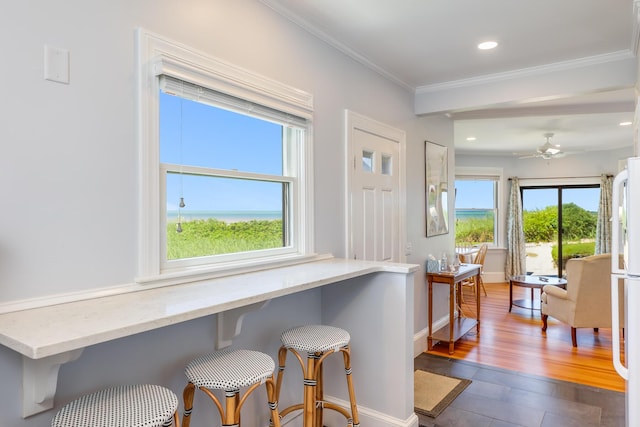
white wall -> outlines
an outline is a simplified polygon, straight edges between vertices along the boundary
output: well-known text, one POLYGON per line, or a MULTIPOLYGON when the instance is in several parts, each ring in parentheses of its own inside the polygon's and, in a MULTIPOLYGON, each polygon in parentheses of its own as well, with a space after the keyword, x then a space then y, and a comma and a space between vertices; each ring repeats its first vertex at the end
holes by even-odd
MULTIPOLYGON (((423 117, 416 127, 414 133, 421 135, 423 139, 407 147, 407 241, 411 243, 412 251, 407 257, 407 262, 421 265, 420 271, 415 274, 414 324, 416 333, 422 337, 416 344, 418 350, 426 350, 425 331, 428 323, 427 300, 427 289, 425 275, 425 262, 428 255, 432 253, 437 259, 443 250, 452 250, 454 246, 454 234, 451 226, 449 233, 427 238, 426 233, 425 204, 425 140, 448 147, 449 182, 453 182, 455 167, 455 155, 453 145, 453 122, 447 118, 442 116, 423 117)), ((435 287, 434 292, 434 320, 448 314, 448 290, 443 287, 435 287)), ((449 212, 453 211, 453 198, 449 197, 449 212)))
MULTIPOLYGON (((409 199, 407 214, 410 235, 417 232, 412 260, 422 263, 425 252, 438 252, 451 235, 429 241, 424 240, 423 140, 429 138, 444 144, 452 144, 452 124, 447 120, 420 120, 413 115, 413 94, 393 84, 306 33, 259 2, 252 0, 118 0, 103 2, 36 0, 6 4, 0 18, 0 31, 6 60, 0 72, 4 82, 0 134, 4 150, 0 162, 0 197, 4 208, 0 212, 0 311, 10 304, 130 284, 136 275, 138 182, 136 129, 134 101, 135 77, 134 29, 139 26, 229 62, 313 94, 315 111, 314 129, 316 246, 318 252, 344 256, 344 193, 345 181, 344 112, 346 108, 407 131, 409 199), (70 85, 43 80, 43 46, 47 44, 70 51, 70 85)), ((55 409, 76 396, 108 384, 135 381, 148 381, 167 385, 179 393, 184 385, 183 366, 193 356, 212 349, 216 330, 215 319, 205 318, 87 348, 78 360, 62 366, 55 409)), ((293 324, 320 321, 319 292, 314 291, 275 300, 262 311, 248 317, 238 344, 251 346, 275 354, 280 330, 293 324)), ((48 426, 54 410, 25 419, 20 419, 21 359, 17 353, 0 346, 0 425, 10 427, 48 426)), ((416 286, 416 307, 420 307, 420 325, 426 305, 423 286, 416 286)), ((194 416, 192 427, 203 427, 205 419, 194 416)))

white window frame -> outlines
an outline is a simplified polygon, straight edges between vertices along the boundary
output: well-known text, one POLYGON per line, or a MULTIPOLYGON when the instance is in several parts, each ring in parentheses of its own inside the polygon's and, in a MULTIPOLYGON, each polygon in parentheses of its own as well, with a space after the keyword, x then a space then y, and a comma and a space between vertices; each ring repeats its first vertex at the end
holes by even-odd
MULTIPOLYGON (((503 247, 504 243, 505 229, 504 189, 504 172, 502 168, 482 167, 456 167, 455 172, 455 180, 468 180, 477 179, 494 180, 496 183, 495 206, 496 210, 496 220, 494 237, 495 241, 493 245, 489 245, 490 248, 496 248, 503 247)), ((454 221, 455 219, 455 202, 454 204, 454 221)))
POLYGON ((313 100, 312 95, 217 59, 143 29, 137 29, 138 53, 138 100, 139 175, 140 189, 139 220, 138 283, 173 284, 192 280, 306 261, 314 255, 313 182, 313 154, 312 136, 313 100), (161 232, 164 222, 165 209, 161 185, 159 127, 159 111, 160 75, 168 75, 225 94, 305 119, 308 123, 304 143, 299 145, 297 152, 296 190, 292 196, 292 238, 295 242, 288 251, 278 251, 273 255, 247 259, 245 254, 234 257, 224 257, 226 261, 203 265, 168 268, 164 265, 161 232))

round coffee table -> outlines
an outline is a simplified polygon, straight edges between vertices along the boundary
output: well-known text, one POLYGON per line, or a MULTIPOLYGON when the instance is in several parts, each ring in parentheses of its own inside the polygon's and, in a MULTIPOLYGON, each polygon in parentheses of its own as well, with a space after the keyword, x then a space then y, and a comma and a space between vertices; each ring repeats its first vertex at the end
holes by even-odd
POLYGON ((509 296, 510 300, 509 312, 511 312, 512 307, 515 306, 532 310, 540 310, 540 301, 534 299, 534 289, 541 289, 546 285, 551 285, 565 288, 567 283, 566 279, 554 277, 525 275, 517 275, 510 278, 509 296), (513 286, 525 287, 531 289, 531 300, 523 299, 513 300, 513 286))

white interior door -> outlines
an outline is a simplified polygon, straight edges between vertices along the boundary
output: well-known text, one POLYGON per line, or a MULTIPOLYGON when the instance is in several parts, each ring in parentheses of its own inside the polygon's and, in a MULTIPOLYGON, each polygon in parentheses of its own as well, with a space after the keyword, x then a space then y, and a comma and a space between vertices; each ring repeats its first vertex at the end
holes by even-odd
POLYGON ((350 214, 348 219, 350 240, 348 253, 350 258, 378 261, 400 262, 404 261, 404 220, 401 214, 405 199, 401 169, 404 136, 404 132, 347 111, 349 159, 348 172, 350 183, 350 192, 348 200, 350 214))

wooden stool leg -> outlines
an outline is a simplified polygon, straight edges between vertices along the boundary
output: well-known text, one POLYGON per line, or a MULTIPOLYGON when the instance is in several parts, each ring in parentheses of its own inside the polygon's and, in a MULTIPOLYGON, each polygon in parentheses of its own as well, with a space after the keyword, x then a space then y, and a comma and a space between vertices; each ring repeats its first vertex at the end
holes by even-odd
POLYGON ((278 369, 276 385, 275 392, 275 400, 279 402, 279 399, 284 373, 287 354, 288 350, 283 346, 281 346, 278 353, 278 361, 279 365, 278 369))
POLYGON ((352 373, 350 361, 350 346, 347 346, 342 349, 347 383, 348 390, 350 401, 352 420, 353 426, 359 426, 359 419, 356 402, 355 394, 352 377, 351 373, 352 373))
POLYGON ((304 411, 303 420, 303 427, 315 427, 315 414, 316 416, 315 407, 316 379, 315 375, 316 371, 316 356, 312 353, 308 353, 307 360, 307 367, 304 378, 304 390, 303 413, 304 411))
POLYGON ((225 408, 222 426, 231 426, 239 424, 239 417, 240 416, 236 417, 236 409, 238 405, 239 397, 239 389, 234 389, 230 390, 225 390, 225 408))
POLYGON ((323 427, 323 409, 322 404, 324 400, 323 387, 323 364, 320 362, 318 365, 318 361, 322 354, 323 353, 315 354, 316 358, 316 372, 314 376, 316 380, 316 386, 315 399, 314 403, 316 415, 315 416, 315 423, 314 427, 323 427), (320 406, 317 402, 321 402, 320 406))
POLYGON ((280 418, 277 408, 278 404, 276 396, 276 386, 273 377, 271 377, 265 381, 265 386, 267 390, 268 404, 270 410, 271 416, 270 425, 277 427, 281 427, 280 418))
POLYGON ((183 427, 189 427, 190 423, 190 417, 192 412, 193 406, 193 402, 195 390, 195 385, 191 383, 188 383, 183 392, 184 407, 184 411, 183 415, 182 424, 183 427))

